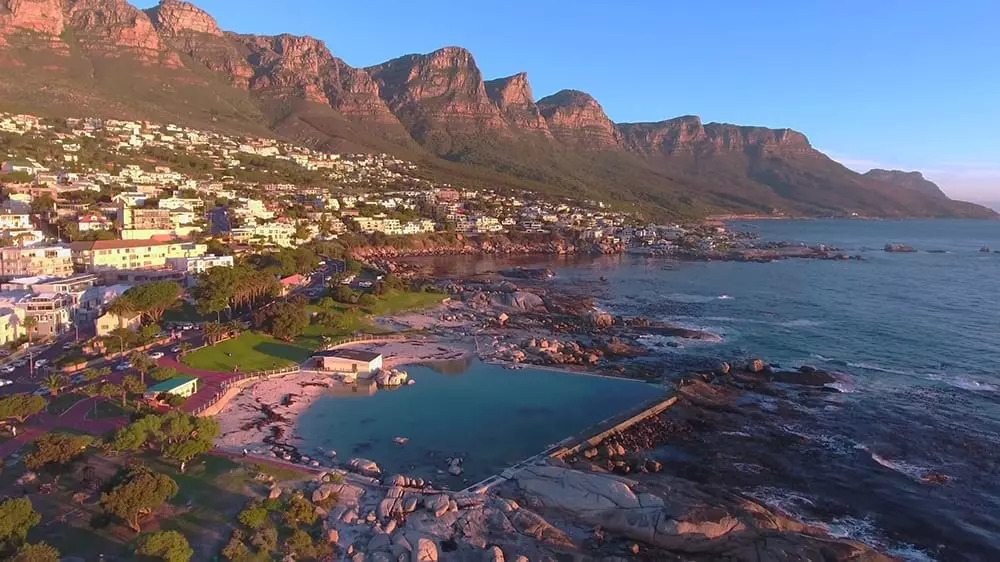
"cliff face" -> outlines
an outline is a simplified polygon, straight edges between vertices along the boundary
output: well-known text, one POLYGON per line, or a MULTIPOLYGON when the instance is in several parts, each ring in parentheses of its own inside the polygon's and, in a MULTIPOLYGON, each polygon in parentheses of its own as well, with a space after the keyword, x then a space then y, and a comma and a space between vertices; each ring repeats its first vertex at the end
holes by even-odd
POLYGON ((129 53, 147 63, 160 63, 175 67, 182 66, 178 55, 166 48, 147 14, 123 0, 69 0, 68 21, 82 47, 107 58, 115 58, 129 53))
POLYGON ((366 69, 378 85, 381 96, 414 137, 441 147, 452 146, 456 136, 485 133, 489 134, 506 133, 508 126, 498 108, 487 96, 481 73, 472 56, 467 50, 456 47, 447 47, 425 55, 408 55, 366 69))
POLYGON ((221 38, 223 34, 214 18, 191 3, 175 0, 161 0, 160 4, 145 11, 158 31, 167 36, 176 36, 187 33, 202 33, 221 38))
POLYGON ((622 123, 617 126, 623 137, 627 150, 644 156, 681 155, 692 154, 702 156, 739 152, 757 155, 764 154, 809 154, 814 151, 804 134, 787 129, 773 129, 713 123, 704 126, 698 116, 684 116, 674 119, 652 123, 622 123))
POLYGON ((273 37, 249 35, 229 35, 243 46, 247 53, 247 61, 253 70, 253 76, 249 84, 250 89, 272 96, 284 98, 291 97, 328 105, 348 117, 371 120, 378 123, 398 126, 398 122, 380 97, 378 87, 369 75, 362 70, 351 67, 331 54, 323 42, 313 38, 284 35, 273 37))
POLYGON ((502 115, 513 127, 531 132, 537 132, 550 139, 552 135, 545 120, 535 102, 526 73, 521 73, 508 77, 491 80, 484 83, 487 96, 500 110, 502 115))
POLYGON ((918 171, 908 172, 896 170, 872 169, 864 174, 865 177, 890 185, 938 198, 947 198, 946 194, 942 191, 938 185, 927 179, 918 171))
POLYGON ((587 150, 610 150, 622 148, 621 134, 594 98, 587 94, 576 90, 563 90, 536 102, 538 107, 554 137, 561 142, 572 147, 587 150))
POLYGON ((0 41, 1 45, 5 35, 19 31, 29 31, 51 36, 58 36, 63 32, 65 23, 63 0, 0 0, 0 41))

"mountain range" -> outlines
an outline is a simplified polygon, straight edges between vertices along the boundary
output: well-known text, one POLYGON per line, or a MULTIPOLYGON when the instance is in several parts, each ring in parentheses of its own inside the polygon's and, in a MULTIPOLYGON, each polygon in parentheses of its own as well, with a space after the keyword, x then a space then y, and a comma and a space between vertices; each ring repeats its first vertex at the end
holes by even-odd
POLYGON ((176 123, 250 135, 275 136, 327 150, 391 152, 419 163, 432 178, 456 183, 530 189, 546 193, 597 198, 662 217, 729 213, 798 216, 995 217, 993 210, 949 199, 932 183, 910 173, 876 170, 860 175, 825 156, 799 131, 703 122, 698 116, 683 116, 654 122, 614 123, 596 100, 584 92, 567 89, 537 100, 525 73, 487 81, 468 50, 449 46, 427 54, 409 54, 368 68, 355 68, 333 55, 321 40, 294 35, 262 36, 222 31, 213 17, 189 2, 169 0, 143 11, 122 0, 0 0, 0 109, 52 116, 89 115, 176 123))

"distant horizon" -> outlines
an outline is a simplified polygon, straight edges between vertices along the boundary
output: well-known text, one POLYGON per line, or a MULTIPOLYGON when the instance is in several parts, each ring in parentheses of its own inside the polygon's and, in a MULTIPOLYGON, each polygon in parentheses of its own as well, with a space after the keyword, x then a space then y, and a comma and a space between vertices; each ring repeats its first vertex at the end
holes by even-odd
MULTIPOLYGON (((688 114, 710 121, 800 130, 815 147, 857 172, 877 168, 920 171, 954 199, 1000 201, 1000 168, 995 147, 1000 146, 1000 113, 994 106, 1000 95, 1000 73, 983 72, 1000 59, 1000 37, 990 29, 1000 18, 1000 2, 970 0, 957 9, 922 0, 900 5, 853 0, 827 5, 778 0, 763 6, 721 2, 676 6, 643 0, 612 8, 598 4, 568 5, 562 2, 513 0, 500 11, 482 6, 420 5, 390 0, 375 10, 356 4, 332 6, 318 0, 292 0, 278 10, 266 0, 194 0, 194 4, 214 17, 222 29, 239 33, 308 35, 324 41, 332 53, 354 67, 366 67, 410 53, 428 53, 445 46, 460 46, 472 52, 486 80, 527 72, 536 100, 566 88, 592 94, 614 122, 658 121, 688 114)), ((141 9, 157 5, 157 0, 132 0, 141 9)))

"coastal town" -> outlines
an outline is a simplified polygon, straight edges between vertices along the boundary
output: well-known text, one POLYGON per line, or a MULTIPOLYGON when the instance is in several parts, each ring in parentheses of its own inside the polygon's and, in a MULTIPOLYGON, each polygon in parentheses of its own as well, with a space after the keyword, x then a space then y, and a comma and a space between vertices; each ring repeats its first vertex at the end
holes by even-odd
MULTIPOLYGON (((690 548, 727 555, 745 548, 761 528, 781 533, 799 549, 832 548, 838 556, 871 552, 857 542, 826 543, 821 533, 771 518, 728 496, 715 519, 700 515, 697 493, 683 499, 667 526, 663 489, 645 478, 664 469, 648 450, 668 435, 656 424, 675 401, 671 366, 658 360, 649 339, 717 343, 719 335, 640 317, 615 316, 594 306, 595 286, 584 292, 555 288, 548 268, 509 267, 486 273, 429 273, 422 257, 472 255, 602 256, 632 254, 638 259, 768 261, 790 257, 848 259, 834 247, 765 242, 715 223, 655 224, 606 202, 547 197, 482 186, 455 186, 424 180, 418 166, 385 154, 334 154, 264 138, 238 137, 166 124, 1 114, 0 133, 2 202, 0 209, 0 452, 4 477, 0 512, 48 521, 43 542, 22 549, 79 546, 81 532, 94 534, 110 560, 153 555, 169 547, 196 559, 263 559, 436 560, 440 559, 545 560, 560 554, 658 557, 693 540, 673 520, 683 518, 707 537, 690 548), (367 442, 339 452, 304 438, 300 419, 326 396, 428 391, 408 370, 430 365, 438 369, 490 369, 491 377, 521 376, 522 384, 539 384, 546 374, 629 386, 627 409, 593 408, 584 421, 552 436, 509 467, 487 464, 472 451, 428 452, 417 466, 366 456, 367 442), (708 543, 715 530, 749 516, 755 523, 738 529, 730 543, 708 543), (183 514, 194 526, 177 527, 168 513, 183 514), (136 544, 120 537, 152 527, 136 544), (626 514, 639 508, 650 520, 638 523, 626 514), (209 487, 223 487, 227 494, 208 500, 209 487)), ((838 382, 823 371, 786 372, 757 360, 743 365, 707 364, 702 375, 762 384, 780 380, 812 389, 838 382)), ((431 451, 402 429, 391 437, 393 450, 431 451)))

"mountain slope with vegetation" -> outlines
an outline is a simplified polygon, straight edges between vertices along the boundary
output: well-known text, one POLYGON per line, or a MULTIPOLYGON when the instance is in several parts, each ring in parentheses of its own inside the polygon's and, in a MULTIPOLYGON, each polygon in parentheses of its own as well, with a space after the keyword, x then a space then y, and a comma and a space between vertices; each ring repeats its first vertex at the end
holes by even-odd
POLYGON ((820 153, 798 131, 702 122, 694 115, 647 123, 613 123, 593 96, 570 89, 536 100, 525 73, 487 81, 469 50, 449 46, 427 54, 409 54, 368 68, 355 68, 333 55, 321 40, 289 35, 265 36, 224 32, 210 15, 188 2, 168 0, 142 11, 122 0, 0 0, 0 109, 52 116, 96 116, 169 122, 258 136, 278 136, 327 150, 391 152, 420 164, 432 178, 455 183, 520 188, 546 193, 592 197, 661 217, 732 213, 790 216, 834 216, 995 217, 987 208, 948 199, 937 190, 908 186, 883 173, 857 174, 820 153))

